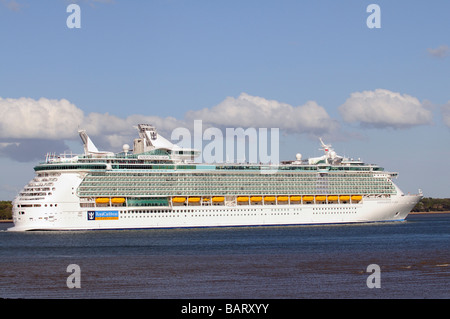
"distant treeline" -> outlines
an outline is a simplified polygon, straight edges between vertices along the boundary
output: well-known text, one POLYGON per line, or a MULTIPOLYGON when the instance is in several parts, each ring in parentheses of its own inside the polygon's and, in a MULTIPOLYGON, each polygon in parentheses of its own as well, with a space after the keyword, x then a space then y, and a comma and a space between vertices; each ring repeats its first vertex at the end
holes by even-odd
POLYGON ((12 206, 11 201, 0 201, 0 220, 8 219, 12 219, 12 206))
MULTIPOLYGON (((413 212, 421 212, 442 211, 450 211, 450 198, 446 198, 442 199, 438 198, 433 198, 427 197, 429 198, 422 198, 420 202, 414 207, 413 212)), ((12 219, 12 206, 11 201, 0 201, 0 220, 8 220, 12 219)))
POLYGON ((450 211, 450 198, 442 198, 444 199, 439 198, 423 197, 419 202, 414 208, 412 211, 415 212, 422 212, 441 211, 450 211))

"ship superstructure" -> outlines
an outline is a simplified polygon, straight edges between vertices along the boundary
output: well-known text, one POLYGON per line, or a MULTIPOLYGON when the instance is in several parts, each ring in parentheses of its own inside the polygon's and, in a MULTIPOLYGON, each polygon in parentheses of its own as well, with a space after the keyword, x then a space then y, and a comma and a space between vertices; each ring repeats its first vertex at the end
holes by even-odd
POLYGON ((239 163, 194 163, 201 151, 178 147, 157 133, 156 127, 146 124, 138 124, 139 138, 135 139, 132 150, 126 143, 121 153, 99 151, 84 130, 78 131, 84 144, 84 155, 47 155, 46 160, 34 168, 36 175, 23 189, 13 201, 13 219, 15 226, 9 230, 75 230, 198 227, 356 223, 403 220, 423 195, 404 195, 394 183, 397 173, 387 172, 381 167, 338 156, 331 146, 320 140, 324 156, 304 160, 298 153, 295 160, 283 162, 279 165, 239 163))

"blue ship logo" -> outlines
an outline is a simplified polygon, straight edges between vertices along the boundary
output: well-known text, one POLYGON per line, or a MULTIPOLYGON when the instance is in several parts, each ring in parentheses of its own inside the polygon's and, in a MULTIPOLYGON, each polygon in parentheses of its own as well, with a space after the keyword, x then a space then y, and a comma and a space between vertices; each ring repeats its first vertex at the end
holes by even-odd
POLYGON ((95 211, 88 211, 88 220, 95 220, 95 211))

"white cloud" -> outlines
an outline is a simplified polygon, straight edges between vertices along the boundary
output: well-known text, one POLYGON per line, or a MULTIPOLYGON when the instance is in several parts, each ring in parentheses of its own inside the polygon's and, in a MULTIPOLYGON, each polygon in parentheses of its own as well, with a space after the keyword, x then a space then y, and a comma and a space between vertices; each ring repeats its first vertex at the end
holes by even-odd
POLYGON ((406 94, 402 94, 383 89, 377 89, 374 91, 365 91, 352 93, 345 103, 339 107, 339 111, 344 120, 350 123, 359 122, 364 126, 382 128, 386 127, 399 128, 405 128, 420 125, 431 124, 432 120, 432 112, 428 109, 416 98, 406 94))
POLYGON ((443 121, 446 126, 450 128, 450 99, 446 104, 442 106, 441 111, 442 111, 443 121))
POLYGON ((168 133, 180 126, 190 128, 195 120, 202 120, 204 126, 227 127, 253 127, 278 128, 290 133, 328 133, 339 126, 337 122, 330 117, 324 108, 313 101, 308 101, 303 105, 294 107, 288 104, 242 93, 238 98, 229 97, 214 107, 195 111, 188 111, 182 119, 134 114, 124 118, 106 113, 102 114, 94 112, 85 115, 83 111, 65 99, 58 100, 42 98, 37 100, 31 98, 7 99, 0 98, 0 111, 3 115, 0 119, 0 137, 18 139, 38 138, 43 139, 72 139, 79 128, 86 129, 89 134, 95 136, 122 136, 135 135, 136 131, 133 127, 140 123, 152 123, 161 131, 168 133))
POLYGON ((134 114, 124 118, 107 113, 102 114, 94 112, 85 115, 81 109, 64 99, 59 100, 43 98, 37 100, 30 98, 0 98, 0 155, 22 160, 26 160, 26 155, 33 156, 42 156, 41 152, 57 151, 53 149, 42 149, 52 145, 59 150, 65 150, 66 146, 62 140, 72 140, 77 138, 77 130, 82 127, 92 137, 99 148, 105 150, 120 149, 124 143, 131 143, 136 136, 135 126, 140 123, 151 123, 165 136, 169 138, 173 130, 178 127, 193 128, 194 120, 202 120, 204 129, 211 126, 221 128, 232 127, 278 128, 288 133, 309 133, 314 135, 332 133, 339 127, 338 123, 329 116, 324 108, 313 101, 308 101, 303 105, 295 107, 288 104, 242 93, 238 98, 229 97, 214 107, 195 111, 188 111, 182 119, 134 114), (31 151, 37 154, 32 155, 31 151))
POLYGON ((0 137, 5 138, 34 138, 59 139, 70 138, 84 119, 83 111, 65 99, 57 100, 42 98, 38 100, 23 97, 18 99, 9 98, 5 99, 0 98, 0 114, 3 114, 0 118, 0 137))
POLYGON ((450 52, 450 48, 446 45, 442 45, 435 49, 429 48, 427 50, 430 55, 437 58, 442 58, 446 57, 449 53, 450 52))
POLYGON ((196 111, 191 111, 187 112, 185 118, 190 121, 201 119, 205 124, 220 127, 253 127, 276 128, 291 133, 306 133, 321 134, 330 132, 338 127, 337 122, 330 118, 325 109, 313 101, 308 101, 303 105, 295 107, 275 100, 268 100, 262 97, 252 96, 245 93, 241 93, 238 98, 228 97, 216 106, 196 111))
POLYGON ((135 137, 136 133, 134 126, 140 123, 152 123, 160 130, 167 133, 179 126, 183 126, 184 122, 171 117, 163 118, 155 116, 131 115, 126 118, 122 118, 108 113, 103 114, 92 112, 87 115, 79 108, 65 99, 60 100, 43 98, 38 100, 23 97, 17 99, 0 97, 0 140, 0 145, 2 149, 17 147, 25 140, 60 140, 77 138, 77 132, 79 128, 86 129, 89 135, 99 137, 100 145, 103 141, 106 147, 117 147, 135 137))

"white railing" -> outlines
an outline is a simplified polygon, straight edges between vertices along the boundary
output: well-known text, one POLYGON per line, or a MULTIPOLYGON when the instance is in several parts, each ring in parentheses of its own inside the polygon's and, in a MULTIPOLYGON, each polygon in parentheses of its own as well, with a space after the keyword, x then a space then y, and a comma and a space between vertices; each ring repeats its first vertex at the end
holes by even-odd
POLYGON ((47 153, 46 156, 45 162, 47 163, 51 163, 55 162, 59 163, 60 162, 76 162, 78 159, 78 155, 74 154, 71 152, 65 152, 63 153, 58 155, 55 153, 47 153))

